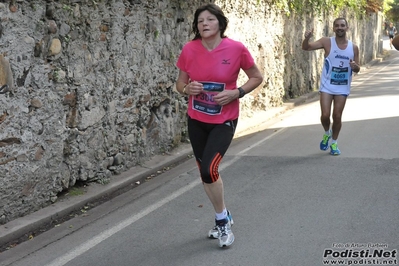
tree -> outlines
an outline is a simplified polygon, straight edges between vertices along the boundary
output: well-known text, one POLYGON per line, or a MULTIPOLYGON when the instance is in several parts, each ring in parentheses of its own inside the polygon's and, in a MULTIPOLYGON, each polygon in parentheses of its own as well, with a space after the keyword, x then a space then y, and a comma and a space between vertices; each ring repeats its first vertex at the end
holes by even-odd
POLYGON ((366 5, 366 12, 376 12, 381 11, 383 10, 384 2, 387 2, 383 0, 367 0, 366 5))
POLYGON ((399 21, 399 0, 394 0, 391 2, 387 3, 388 7, 388 10, 384 11, 386 18, 390 21, 395 22, 399 21))

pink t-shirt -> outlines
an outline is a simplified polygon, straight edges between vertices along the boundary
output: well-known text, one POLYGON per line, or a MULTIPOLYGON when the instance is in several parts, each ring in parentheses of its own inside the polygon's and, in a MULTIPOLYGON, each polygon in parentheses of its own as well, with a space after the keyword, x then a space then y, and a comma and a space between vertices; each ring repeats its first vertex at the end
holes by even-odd
POLYGON ((239 100, 237 99, 224 106, 220 106, 213 101, 213 96, 223 90, 233 90, 237 88, 237 80, 240 69, 250 69, 254 64, 254 60, 246 47, 240 42, 227 38, 223 38, 221 43, 213 51, 208 51, 202 44, 200 39, 194 40, 189 42, 184 46, 176 64, 179 69, 187 73, 191 81, 196 81, 204 84, 204 92, 198 95, 189 97, 188 115, 193 119, 208 123, 219 124, 238 118, 239 114, 239 100))

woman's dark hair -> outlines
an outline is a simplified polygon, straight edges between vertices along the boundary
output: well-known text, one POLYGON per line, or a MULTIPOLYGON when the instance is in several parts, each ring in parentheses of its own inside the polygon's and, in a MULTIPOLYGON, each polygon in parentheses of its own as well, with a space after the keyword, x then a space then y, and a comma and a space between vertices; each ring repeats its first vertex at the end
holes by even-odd
POLYGON ((214 4, 207 4, 202 6, 197 9, 194 15, 194 20, 192 24, 192 32, 193 32, 195 36, 193 40, 199 39, 202 37, 201 36, 198 29, 198 18, 201 13, 206 10, 217 17, 219 23, 220 31, 220 36, 223 38, 227 37, 224 34, 228 24, 228 19, 224 14, 221 8, 218 6, 214 4))

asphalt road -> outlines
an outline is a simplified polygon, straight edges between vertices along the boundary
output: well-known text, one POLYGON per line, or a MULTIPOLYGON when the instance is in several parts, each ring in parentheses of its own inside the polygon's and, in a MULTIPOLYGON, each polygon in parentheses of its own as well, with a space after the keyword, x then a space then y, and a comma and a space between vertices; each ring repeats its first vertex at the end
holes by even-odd
POLYGON ((318 148, 323 132, 319 121, 320 111, 317 99, 295 108, 259 127, 250 134, 235 139, 221 165, 221 174, 224 180, 227 206, 231 211, 235 222, 233 229, 236 240, 231 248, 223 249, 219 248, 216 240, 207 239, 206 234, 213 225, 214 213, 200 182, 194 160, 189 160, 152 180, 48 231, 0 255, 0 265, 27 266, 50 266, 56 265, 103 266, 205 266, 209 265, 250 266, 306 266, 331 265, 335 260, 337 265, 384 265, 398 265, 397 252, 399 245, 399 151, 398 147, 399 139, 399 57, 397 51, 390 51, 391 57, 367 69, 362 69, 362 74, 354 78, 352 92, 347 102, 343 117, 344 122, 339 139, 340 156, 332 156, 318 148))

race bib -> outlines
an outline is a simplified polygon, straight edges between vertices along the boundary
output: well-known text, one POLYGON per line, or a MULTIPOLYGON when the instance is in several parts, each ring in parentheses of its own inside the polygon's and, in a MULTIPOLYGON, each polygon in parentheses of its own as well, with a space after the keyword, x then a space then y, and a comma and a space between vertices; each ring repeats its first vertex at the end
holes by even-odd
POLYGON ((348 67, 338 68, 340 67, 332 67, 331 77, 330 79, 330 83, 334 85, 348 85, 349 69, 348 67))
POLYGON ((203 92, 198 95, 192 97, 192 108, 197 111, 210 115, 220 115, 223 107, 219 105, 214 101, 213 97, 224 90, 225 88, 225 84, 223 83, 209 82, 199 82, 203 84, 203 92))

